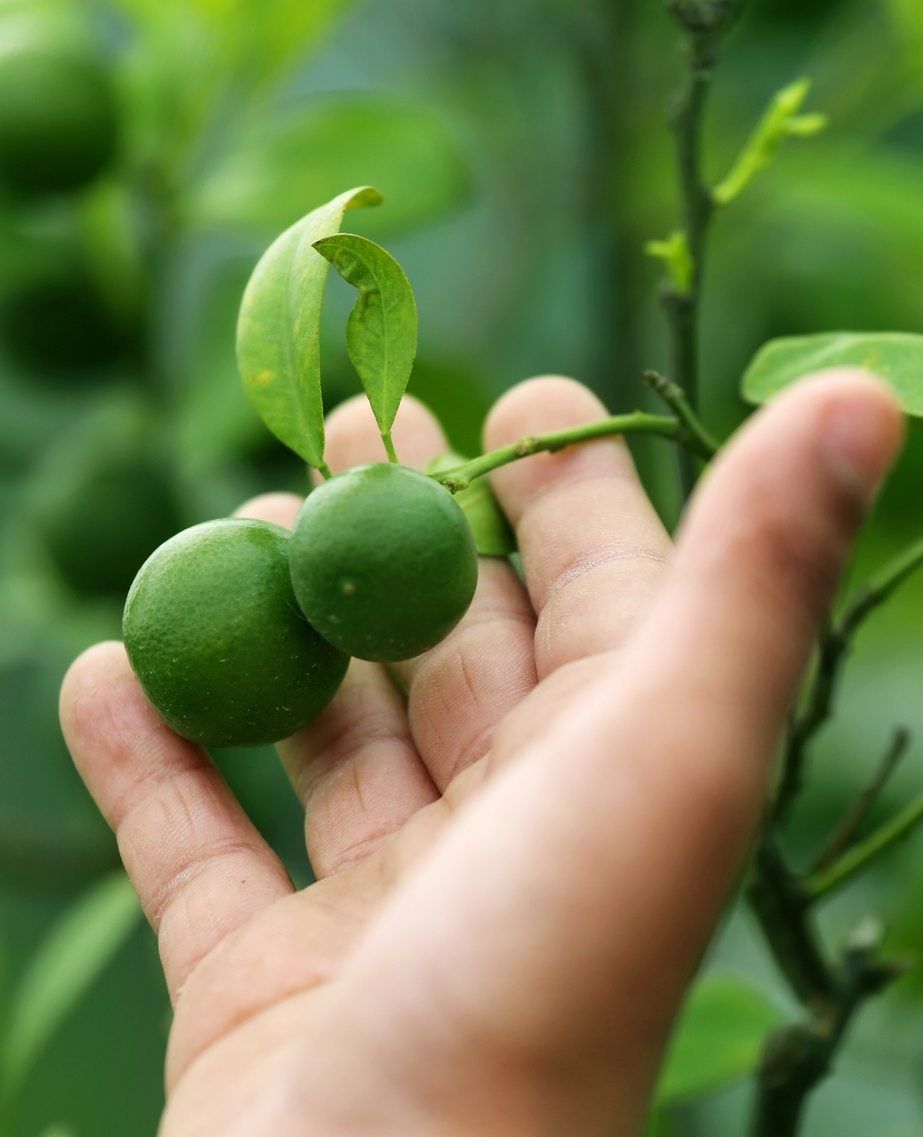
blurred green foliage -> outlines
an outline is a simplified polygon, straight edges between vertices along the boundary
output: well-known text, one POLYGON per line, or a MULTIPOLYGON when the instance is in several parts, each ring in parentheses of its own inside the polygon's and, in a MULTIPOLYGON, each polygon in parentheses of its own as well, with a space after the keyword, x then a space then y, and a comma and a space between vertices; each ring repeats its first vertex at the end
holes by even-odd
MULTIPOLYGON (((262 429, 235 376, 234 327, 241 290, 260 251, 279 228, 350 184, 375 183, 387 201, 354 225, 390 243, 413 281, 421 311, 420 361, 409 388, 438 410, 455 449, 473 452, 485 408, 500 390, 533 372, 565 371, 591 382, 615 412, 641 403, 641 369, 668 366, 666 337, 656 298, 657 269, 642 247, 675 223, 676 197, 664 107, 680 72, 675 31, 656 2, 542 0, 195 0, 1 0, 0 104, 0 914, 5 992, 19 992, 38 945, 79 895, 118 863, 112 841, 72 770, 56 727, 56 688, 70 657, 97 638, 118 634, 122 590, 141 560, 173 529, 227 513, 252 492, 305 486, 304 469, 262 429), (94 140, 75 147, 68 178, 30 190, 4 174, 4 124, 38 111, 3 70, 25 37, 43 63, 75 51, 115 102, 112 129, 101 111, 94 140)), ((740 373, 758 345, 773 336, 844 330, 920 331, 923 300, 923 24, 917 0, 756 0, 729 42, 713 96, 708 171, 721 178, 772 92, 804 73, 816 80, 811 104, 831 116, 829 132, 790 149, 716 225, 706 287, 703 415, 716 432, 729 432, 746 413, 736 393, 740 373)), ((8 1137, 54 1132, 152 1137, 159 1112, 167 1010, 151 935, 136 930, 98 976, 89 967, 72 1011, 43 1047, 15 1099, 8 1137)), ((863 633, 798 816, 792 851, 807 858, 861 783, 896 721, 923 735, 923 581, 913 581, 863 633)), ((732 913, 715 948, 715 963, 747 981, 692 1003, 670 1075, 678 1087, 656 1124, 670 1135, 740 1134, 747 1093, 744 1075, 771 1005, 783 1016, 792 1009, 745 915, 732 913)), ((841 1067, 810 1109, 811 1135, 898 1137, 923 1130, 923 976, 918 969, 863 1017, 841 1067)), ((923 858, 911 842, 835 903, 823 918, 834 937, 868 909, 883 914, 900 951, 923 949, 923 858)), ((298 808, 272 756, 244 751, 221 756, 228 777, 300 881, 309 879, 298 808)), ((923 433, 918 426, 856 558, 856 580, 921 530, 923 433)), ((324 333, 326 397, 331 404, 359 390, 342 345, 350 290, 332 280, 324 333)), ((666 518, 675 516, 673 456, 655 443, 636 448, 644 476, 666 518)), ((919 743, 878 810, 882 817, 920 782, 919 743)))

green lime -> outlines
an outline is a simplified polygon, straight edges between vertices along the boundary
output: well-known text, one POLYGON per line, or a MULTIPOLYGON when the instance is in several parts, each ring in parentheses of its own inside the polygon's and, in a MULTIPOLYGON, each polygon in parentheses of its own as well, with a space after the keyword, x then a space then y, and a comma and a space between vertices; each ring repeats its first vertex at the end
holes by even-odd
POLYGON ((138 455, 88 463, 86 468, 76 470, 70 482, 59 482, 58 492, 45 498, 33 521, 55 568, 67 585, 84 596, 122 596, 132 581, 139 563, 180 527, 179 506, 162 464, 158 466, 152 459, 138 455))
POLYGON ((324 641, 300 614, 291 587, 288 556, 289 536, 282 528, 255 520, 225 519, 197 525, 171 538, 144 563, 130 590, 124 611, 123 634, 131 664, 150 701, 176 733, 208 747, 253 746, 279 741, 306 724, 330 702, 345 674, 348 658, 324 641))
POLYGON ((118 360, 125 337, 96 283, 81 265, 60 263, 46 266, 44 271, 20 282, 8 291, 0 303, 0 340, 8 357, 29 375, 52 384, 73 382, 74 378, 95 380, 118 360))
POLYGON ((291 569, 295 594, 310 623, 331 643, 349 654, 367 660, 400 661, 434 647, 457 624, 471 603, 477 580, 477 553, 468 521, 450 494, 432 478, 406 467, 384 463, 355 468, 332 478, 308 495, 291 537, 291 569))
POLYGON ((70 43, 57 44, 53 38, 19 38, 10 33, 0 45, 0 183, 15 194, 26 196, 75 191, 97 177, 113 160, 117 145, 117 111, 115 93, 106 69, 93 53, 70 43))

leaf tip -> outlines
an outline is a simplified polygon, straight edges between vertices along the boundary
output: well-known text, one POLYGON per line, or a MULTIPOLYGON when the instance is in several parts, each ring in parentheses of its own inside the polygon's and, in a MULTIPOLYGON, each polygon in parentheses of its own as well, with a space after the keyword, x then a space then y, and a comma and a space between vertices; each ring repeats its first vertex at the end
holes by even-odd
POLYGON ((374 207, 383 203, 384 199, 383 195, 374 187, 367 185, 352 188, 343 195, 347 198, 347 209, 366 207, 374 207))

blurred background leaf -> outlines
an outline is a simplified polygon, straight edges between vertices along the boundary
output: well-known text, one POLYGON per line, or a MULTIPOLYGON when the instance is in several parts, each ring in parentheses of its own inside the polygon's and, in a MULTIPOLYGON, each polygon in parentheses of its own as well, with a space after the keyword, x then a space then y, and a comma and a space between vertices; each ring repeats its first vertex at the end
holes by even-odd
POLYGON ((675 1031, 656 1093, 657 1105, 663 1108, 711 1093, 752 1074, 766 1035, 781 1022, 781 1011, 751 984, 733 975, 712 973, 700 981, 692 990, 675 1031))
POLYGON ((44 1045, 63 1019, 105 968, 140 919, 140 909, 132 887, 123 873, 119 872, 97 884, 66 912, 40 947, 21 981, 10 1007, 3 1048, 3 1076, 0 1082, 0 1097, 12 1098, 44 1045))
POLYGON ((269 124, 259 119, 209 175, 191 201, 191 220, 205 228, 217 226, 247 227, 259 234, 273 235, 292 224, 311 209, 352 185, 372 184, 382 192, 386 205, 367 225, 372 232, 389 236, 432 221, 457 208, 469 193, 468 175, 458 145, 445 123, 425 107, 366 95, 312 100, 310 104, 285 108, 283 115, 269 124))

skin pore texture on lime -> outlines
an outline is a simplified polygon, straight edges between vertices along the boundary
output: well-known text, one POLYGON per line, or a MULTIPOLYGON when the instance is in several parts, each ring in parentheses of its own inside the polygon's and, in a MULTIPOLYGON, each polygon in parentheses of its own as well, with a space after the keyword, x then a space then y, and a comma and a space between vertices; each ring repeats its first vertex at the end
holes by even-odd
POLYGON ((471 603, 477 582, 477 554, 469 523, 449 492, 431 478, 401 465, 383 463, 356 468, 335 476, 309 494, 297 520, 291 537, 290 562, 295 595, 308 620, 329 642, 356 658, 378 661, 397 661, 411 658, 434 646, 457 624, 471 603))
POLYGON ((343 679, 349 658, 325 641, 306 621, 295 602, 289 571, 289 535, 279 527, 256 520, 226 519, 197 525, 178 534, 157 549, 142 566, 127 596, 123 621, 124 640, 133 669, 151 703, 175 732, 206 747, 255 746, 279 741, 305 725, 329 703, 343 679))

